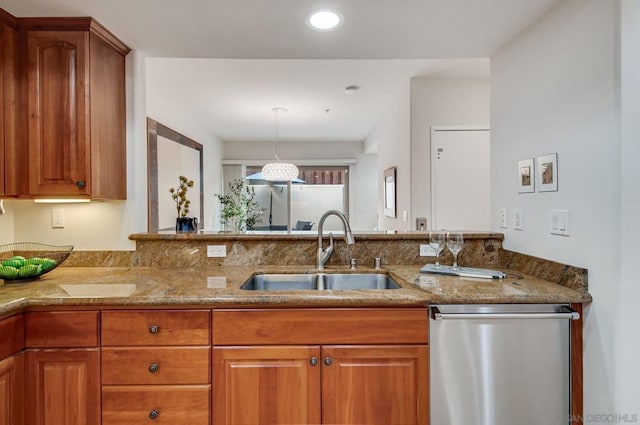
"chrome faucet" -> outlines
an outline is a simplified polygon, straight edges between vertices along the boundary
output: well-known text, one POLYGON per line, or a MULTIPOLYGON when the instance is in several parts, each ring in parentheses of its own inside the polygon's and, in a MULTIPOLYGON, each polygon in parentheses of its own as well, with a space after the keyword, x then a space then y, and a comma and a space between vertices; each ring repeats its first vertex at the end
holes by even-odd
POLYGON ((342 212, 335 210, 329 210, 323 214, 319 221, 318 228, 318 240, 317 263, 317 270, 323 270, 326 263, 333 252, 334 248, 333 234, 329 232, 329 245, 327 249, 323 249, 323 226, 327 217, 331 215, 336 215, 343 223, 345 234, 345 242, 350 245, 354 244, 355 240, 348 221, 346 217, 342 212))

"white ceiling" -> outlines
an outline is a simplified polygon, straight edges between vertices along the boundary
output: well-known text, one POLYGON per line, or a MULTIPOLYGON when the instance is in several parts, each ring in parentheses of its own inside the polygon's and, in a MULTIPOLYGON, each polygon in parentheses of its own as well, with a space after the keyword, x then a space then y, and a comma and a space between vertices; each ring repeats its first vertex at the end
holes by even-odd
POLYGON ((215 58, 219 60, 148 60, 147 87, 163 87, 161 97, 172 100, 181 110, 202 118, 222 140, 272 140, 274 132, 272 106, 282 106, 290 110, 280 121, 283 138, 302 140, 363 140, 410 77, 418 75, 445 77, 487 77, 489 70, 487 60, 446 61, 453 58, 487 58, 552 7, 557 0, 187 0, 0 0, 0 6, 16 16, 93 16, 131 47, 150 57, 179 58, 215 58), (315 32, 306 27, 305 18, 310 11, 326 7, 338 10, 344 17, 344 24, 333 32, 315 32), (351 84, 363 86, 359 94, 348 96, 344 94, 344 87, 351 84))

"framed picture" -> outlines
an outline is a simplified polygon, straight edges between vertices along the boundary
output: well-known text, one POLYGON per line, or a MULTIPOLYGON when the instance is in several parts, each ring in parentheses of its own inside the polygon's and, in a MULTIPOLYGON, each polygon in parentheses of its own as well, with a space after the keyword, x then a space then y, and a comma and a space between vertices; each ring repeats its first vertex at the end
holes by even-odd
POLYGON ((396 167, 392 167, 385 170, 383 175, 384 177, 384 215, 392 218, 396 218, 396 167))
POLYGON ((538 157, 536 166, 537 170, 538 184, 538 191, 541 192, 558 191, 558 176, 557 153, 547 155, 538 157))
POLYGON ((534 163, 534 159, 533 158, 529 159, 518 161, 518 193, 530 193, 535 192, 535 182, 534 163))

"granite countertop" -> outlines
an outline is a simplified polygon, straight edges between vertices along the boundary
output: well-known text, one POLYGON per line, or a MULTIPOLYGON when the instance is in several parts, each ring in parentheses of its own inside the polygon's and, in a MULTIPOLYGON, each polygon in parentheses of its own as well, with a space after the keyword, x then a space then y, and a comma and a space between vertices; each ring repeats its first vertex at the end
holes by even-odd
MULTIPOLYGON (((310 266, 231 266, 210 268, 82 267, 61 267, 35 281, 22 283, 7 283, 0 287, 0 317, 30 307, 69 306, 161 307, 184 306, 231 307, 264 307, 407 306, 424 306, 435 303, 583 303, 592 301, 590 295, 534 277, 505 269, 499 269, 508 273, 508 277, 501 280, 475 279, 421 274, 418 266, 388 266, 384 268, 402 287, 394 290, 373 290, 251 291, 241 290, 240 286, 255 272, 290 273, 310 271, 310 266)), ((349 272, 346 268, 335 267, 325 272, 349 272)), ((363 268, 358 272, 376 272, 372 268, 363 268)))

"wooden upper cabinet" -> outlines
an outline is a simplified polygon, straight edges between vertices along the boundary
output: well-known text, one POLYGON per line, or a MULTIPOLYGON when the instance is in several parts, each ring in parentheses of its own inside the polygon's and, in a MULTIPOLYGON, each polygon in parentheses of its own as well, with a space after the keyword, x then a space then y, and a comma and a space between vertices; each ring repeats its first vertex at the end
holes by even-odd
POLYGON ((29 173, 30 191, 32 195, 90 195, 91 174, 89 168, 90 151, 89 120, 89 83, 88 33, 77 31, 31 31, 28 36, 28 80, 29 134, 29 173))
POLYGON ((0 13, 0 115, 1 119, 0 126, 0 195, 15 195, 17 191, 17 180, 11 176, 15 175, 16 168, 14 161, 16 152, 15 141, 17 137, 17 130, 20 124, 17 118, 18 108, 18 96, 17 71, 18 57, 17 38, 15 29, 3 22, 4 16, 0 13))
MULTIPOLYGON (((87 30, 61 30, 67 23, 49 19, 26 19, 21 28, 27 28, 27 55, 28 155, 23 160, 27 165, 29 186, 27 195, 34 197, 87 197, 97 199, 126 199, 125 80, 125 55, 129 51, 93 20, 87 20, 87 30), (48 27, 56 30, 42 30, 48 27), (112 39, 105 39, 105 33, 112 39)), ((77 20, 71 28, 80 27, 77 20)))

